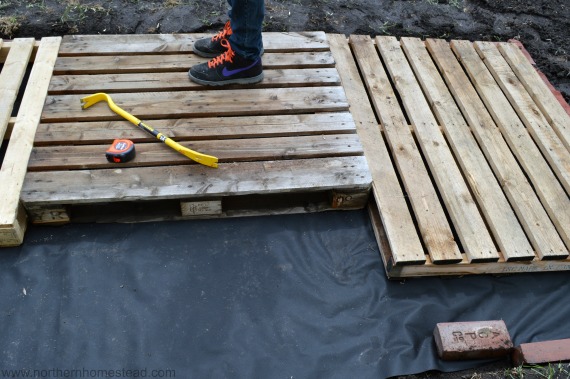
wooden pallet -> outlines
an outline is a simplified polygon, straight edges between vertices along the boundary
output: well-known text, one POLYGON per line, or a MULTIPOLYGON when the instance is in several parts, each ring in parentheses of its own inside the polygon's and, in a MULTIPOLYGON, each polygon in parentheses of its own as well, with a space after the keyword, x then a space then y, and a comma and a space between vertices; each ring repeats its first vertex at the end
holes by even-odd
POLYGON ((361 208, 366 207, 371 183, 371 177, 326 36, 323 32, 305 33, 264 33, 264 55, 265 79, 258 85, 208 88, 194 84, 187 76, 188 67, 206 60, 192 53, 193 42, 204 34, 64 36, 61 43, 35 137, 20 198, 33 223, 63 223, 71 221, 140 221, 261 214, 271 214, 361 208), (82 111, 80 97, 98 92, 107 92, 116 104, 187 147, 220 158, 219 169, 199 165, 171 149, 112 112, 104 102, 82 111), (127 138, 135 141, 137 154, 133 161, 119 165, 107 162, 104 152, 115 138, 127 138))
POLYGON ((570 161, 569 144, 570 118, 520 52, 514 45, 430 39, 378 37, 374 40, 365 36, 351 36, 348 42, 343 36, 328 36, 372 172, 375 200, 369 209, 388 276, 394 278, 413 276, 570 270, 570 161))

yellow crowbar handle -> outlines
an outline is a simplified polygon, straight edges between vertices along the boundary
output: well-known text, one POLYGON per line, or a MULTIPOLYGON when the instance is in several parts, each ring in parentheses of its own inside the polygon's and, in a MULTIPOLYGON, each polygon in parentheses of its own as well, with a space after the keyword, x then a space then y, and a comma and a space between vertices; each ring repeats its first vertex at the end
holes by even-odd
POLYGON ((170 147, 189 158, 199 163, 210 167, 217 168, 218 166, 218 158, 197 152, 183 146, 146 124, 134 116, 122 109, 114 103, 110 96, 105 93, 98 93, 81 98, 81 103, 82 109, 86 109, 101 101, 106 101, 111 109, 112 111, 129 121, 135 125, 151 134, 170 147))

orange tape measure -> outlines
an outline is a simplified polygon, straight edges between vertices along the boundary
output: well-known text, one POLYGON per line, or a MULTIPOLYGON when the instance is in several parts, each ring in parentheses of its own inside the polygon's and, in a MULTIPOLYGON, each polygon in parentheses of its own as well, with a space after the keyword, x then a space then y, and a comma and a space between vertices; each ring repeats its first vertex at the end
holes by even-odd
POLYGON ((132 141, 125 139, 116 139, 108 149, 105 154, 108 161, 114 163, 122 163, 127 162, 133 159, 136 155, 134 143, 132 141))

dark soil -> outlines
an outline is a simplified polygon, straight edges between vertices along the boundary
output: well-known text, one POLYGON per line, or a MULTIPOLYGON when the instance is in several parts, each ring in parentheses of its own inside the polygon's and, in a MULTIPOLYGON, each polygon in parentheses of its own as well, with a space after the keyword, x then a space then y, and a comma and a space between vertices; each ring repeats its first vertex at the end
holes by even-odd
MULTIPOLYGON (((570 40, 567 35, 570 28, 570 2, 565 0, 309 0, 266 0, 267 12, 264 31, 303 31, 322 30, 328 33, 407 36, 494 41, 520 40, 555 87, 569 100, 570 96, 570 40)), ((155 1, 133 0, 1 0, 0 5, 0 37, 4 38, 74 34, 174 33, 217 31, 226 22, 227 0, 169 0, 155 1)))
MULTIPOLYGON (((307 0, 266 0, 267 12, 264 31, 308 31, 321 30, 328 33, 376 35, 413 36, 424 38, 463 39, 474 41, 506 41, 510 39, 519 39, 534 59, 539 69, 544 72, 553 85, 570 101, 570 0, 307 0)), ((19 37, 37 37, 71 34, 183 33, 218 31, 226 22, 227 0, 169 0, 155 1, 133 0, 0 0, 0 36, 5 39, 19 37)), ((508 362, 500 362, 490 366, 462 372, 448 373, 429 372, 400 378, 546 378, 569 378, 570 367, 549 366, 542 368, 511 369, 508 362), (554 370, 555 376, 547 376, 554 370)))

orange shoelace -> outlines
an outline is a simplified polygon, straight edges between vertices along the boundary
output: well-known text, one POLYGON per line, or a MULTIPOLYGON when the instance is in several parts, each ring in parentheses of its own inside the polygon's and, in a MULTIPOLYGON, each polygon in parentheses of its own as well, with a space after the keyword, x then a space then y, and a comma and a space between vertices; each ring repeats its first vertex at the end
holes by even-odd
POLYGON ((222 30, 212 37, 212 41, 217 41, 221 39, 225 39, 226 37, 231 35, 233 33, 232 30, 231 26, 230 21, 227 21, 223 29, 222 30))
POLYGON ((235 56, 235 52, 232 49, 227 39, 222 39, 221 41, 221 45, 227 49, 225 52, 218 56, 208 61, 208 66, 210 69, 215 67, 226 62, 232 62, 233 64, 233 57, 235 56))

